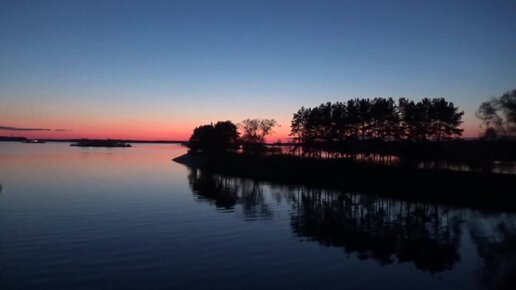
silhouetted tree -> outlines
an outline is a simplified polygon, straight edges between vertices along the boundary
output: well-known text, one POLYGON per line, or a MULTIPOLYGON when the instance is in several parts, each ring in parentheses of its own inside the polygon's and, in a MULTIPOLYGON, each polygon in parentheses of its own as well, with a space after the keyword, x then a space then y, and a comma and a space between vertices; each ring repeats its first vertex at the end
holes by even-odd
POLYGON ((301 143, 305 141, 304 138, 306 138, 306 132, 307 132, 306 128, 307 116, 309 113, 309 109, 304 109, 306 108, 302 107, 295 113, 294 112, 291 122, 291 131, 290 136, 293 136, 293 141, 296 143, 301 143))
POLYGON ((345 132, 347 132, 345 134, 348 139, 355 139, 358 137, 359 131, 359 124, 360 122, 359 117, 358 104, 354 101, 356 100, 348 100, 348 101, 344 110, 345 110, 346 114, 344 120, 344 121, 346 125, 341 125, 346 128, 345 132))
MULTIPOLYGON (((306 109, 302 107, 297 111, 299 112, 294 113, 291 123, 291 131, 290 136, 292 136, 294 144, 296 144, 294 147, 294 152, 302 148, 299 146, 306 146, 313 143, 313 138, 310 133, 312 132, 308 126, 308 122, 309 116, 311 112, 311 109, 306 109)), ((307 150, 303 150, 303 154, 304 152, 307 150)))
POLYGON ((337 103, 332 104, 331 113, 332 133, 332 137, 338 142, 342 142, 350 133, 350 125, 347 121, 348 115, 347 109, 345 104, 340 102, 335 102, 337 103))
POLYGON ((373 136, 381 141, 398 139, 399 115, 395 102, 392 98, 384 99, 386 98, 376 98, 372 101, 371 114, 371 127, 373 136))
POLYGON ((398 102, 398 107, 400 114, 400 133, 401 137, 412 141, 416 140, 420 140, 423 130, 423 125, 421 121, 423 119, 419 109, 415 102, 404 98, 400 98, 398 102))
POLYGON ((242 131, 242 141, 245 143, 265 143, 265 138, 273 133, 273 129, 277 124, 276 120, 272 119, 247 119, 242 121, 239 125, 239 127, 242 131))
POLYGON ((265 145, 265 138, 273 133, 273 129, 277 124, 276 120, 272 119, 245 119, 238 125, 242 132, 242 136, 241 140, 243 144, 243 148, 244 152, 248 153, 257 154, 263 154, 268 151, 265 145))
POLYGON ((301 143, 305 149, 313 150, 313 147, 323 147, 327 148, 345 140, 354 140, 358 139, 365 140, 392 141, 405 139, 418 141, 433 140, 439 141, 461 135, 462 129, 458 128, 462 122, 463 112, 459 112, 452 102, 448 102, 442 98, 431 99, 425 98, 416 103, 401 97, 397 103, 391 98, 375 98, 371 99, 352 99, 345 103, 326 103, 314 108, 307 108, 303 107, 294 114, 291 124, 291 134, 295 143, 301 143))
POLYGON ((515 132, 516 130, 516 90, 514 90, 506 93, 500 97, 500 105, 502 110, 505 117, 507 129, 511 132, 515 132))
POLYGON ((513 90, 508 92, 497 98, 493 98, 481 104, 476 114, 477 118, 483 121, 486 127, 485 137, 495 137, 500 135, 505 136, 512 136, 516 135, 516 90, 513 90))
POLYGON ((357 107, 357 114, 358 112, 357 118, 359 122, 360 126, 359 133, 361 135, 361 139, 364 140, 368 137, 370 136, 370 131, 372 116, 372 105, 370 100, 368 99, 357 99, 355 100, 357 107))
POLYGON ((464 113, 463 110, 459 112, 458 108, 454 106, 453 102, 448 102, 443 98, 434 98, 431 102, 429 113, 430 125, 430 132, 433 138, 438 141, 445 139, 449 139, 454 136, 460 136, 464 130, 457 127, 462 124, 462 117, 464 113))
POLYGON ((216 139, 218 143, 222 144, 225 146, 232 146, 236 144, 238 140, 239 136, 239 133, 235 124, 230 121, 220 121, 216 123, 214 127, 216 135, 216 139))
POLYGON ((503 125, 503 120, 497 113, 498 109, 497 108, 496 99, 492 99, 482 103, 476 113, 476 117, 482 120, 486 127, 485 137, 496 137, 498 134, 498 132, 504 132, 503 125))
POLYGON ((230 121, 222 121, 215 124, 203 125, 195 128, 192 135, 189 140, 188 146, 191 150, 198 151, 216 151, 232 149, 236 149, 239 134, 237 128, 237 126, 230 121))

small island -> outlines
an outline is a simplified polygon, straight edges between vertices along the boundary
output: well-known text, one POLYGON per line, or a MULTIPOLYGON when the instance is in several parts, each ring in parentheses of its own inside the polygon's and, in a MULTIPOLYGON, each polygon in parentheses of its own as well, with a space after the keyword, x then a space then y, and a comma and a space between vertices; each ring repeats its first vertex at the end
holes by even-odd
POLYGON ((35 139, 28 139, 23 141, 22 142, 22 143, 37 144, 42 144, 47 142, 45 140, 35 139))
POLYGON ((500 97, 482 104, 477 114, 487 127, 483 137, 472 140, 460 138, 463 130, 459 128, 464 113, 443 98, 423 99, 417 102, 402 98, 396 102, 393 98, 353 99, 346 102, 326 103, 310 108, 303 107, 293 115, 291 126, 292 141, 288 144, 268 144, 264 142, 277 124, 274 119, 247 119, 238 124, 226 121, 203 125, 195 128, 187 145, 189 149, 188 153, 173 160, 192 168, 197 168, 217 174, 246 178, 284 185, 337 189, 344 191, 387 195, 391 197, 418 202, 430 202, 459 206, 469 206, 492 210, 516 210, 516 206, 511 202, 516 184, 516 147, 514 119, 510 113, 516 98, 516 89, 500 97))
POLYGON ((83 139, 81 140, 80 140, 76 143, 72 143, 71 146, 84 147, 120 147, 124 148, 131 147, 131 144, 116 140, 109 140, 111 139, 105 140, 97 140, 83 139))

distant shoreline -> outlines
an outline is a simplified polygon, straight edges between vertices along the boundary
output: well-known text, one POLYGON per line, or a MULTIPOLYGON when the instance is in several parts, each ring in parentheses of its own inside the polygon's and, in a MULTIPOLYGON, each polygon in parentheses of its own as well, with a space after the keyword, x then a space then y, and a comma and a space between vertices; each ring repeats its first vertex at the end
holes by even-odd
MULTIPOLYGON (((109 140, 114 142, 127 143, 152 143, 175 144, 186 144, 188 141, 174 140, 145 140, 123 139, 88 139, 84 138, 66 139, 39 138, 38 138, 40 140, 47 142, 61 142, 65 143, 78 142, 82 140, 100 141, 104 141, 109 140)), ((21 142, 25 141, 30 140, 30 138, 22 137, 18 137, 0 136, 0 142, 21 142)))
POLYGON ((107 147, 114 148, 112 147, 124 148, 128 148, 132 147, 130 143, 121 142, 110 140, 81 140, 77 142, 70 144, 70 146, 81 147, 107 147))

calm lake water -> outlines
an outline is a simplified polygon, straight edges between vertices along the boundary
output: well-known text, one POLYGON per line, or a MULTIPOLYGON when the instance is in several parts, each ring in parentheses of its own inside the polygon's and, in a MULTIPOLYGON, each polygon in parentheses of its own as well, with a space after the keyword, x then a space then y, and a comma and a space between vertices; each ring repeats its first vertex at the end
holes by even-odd
POLYGON ((213 175, 175 163, 171 159, 187 152, 179 145, 136 144, 131 148, 81 148, 62 143, 28 144, 2 142, 0 149, 0 289, 416 289, 509 289, 516 284, 516 216, 509 213, 485 213, 472 209, 420 204, 350 193, 272 185, 249 180, 213 175))

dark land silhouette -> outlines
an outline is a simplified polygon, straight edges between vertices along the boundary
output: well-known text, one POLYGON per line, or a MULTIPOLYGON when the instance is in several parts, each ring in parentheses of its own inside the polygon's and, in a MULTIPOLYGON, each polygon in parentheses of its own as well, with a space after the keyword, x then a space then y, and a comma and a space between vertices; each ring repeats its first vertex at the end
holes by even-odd
MULTIPOLYGON (((109 140, 122 143, 152 143, 175 144, 186 144, 189 142, 182 140, 148 140, 126 139, 114 139, 110 138, 109 140)), ((41 140, 47 142, 56 142, 71 143, 75 142, 76 143, 81 141, 86 138, 63 139, 47 138, 40 138, 37 140, 41 140)), ((0 142, 24 142, 31 139, 24 137, 0 136, 0 142)), ((93 140, 106 140, 108 139, 90 139, 93 140)))
POLYGON ((72 143, 71 146, 84 147, 123 147, 123 148, 127 147, 131 147, 132 146, 128 143, 121 142, 113 140, 98 140, 82 139, 76 143, 72 143))
POLYGON ((0 136, 0 142, 22 142, 27 141, 27 138, 23 137, 7 136, 0 136))
MULTIPOLYGON (((293 139, 292 153, 297 155, 317 158, 328 157, 346 157, 354 159, 360 154, 373 155, 378 162, 391 163, 392 156, 398 159, 401 164, 413 166, 421 163, 425 168, 432 164, 466 164, 471 167, 488 169, 495 162, 516 162, 516 142, 507 133, 496 138, 484 135, 480 140, 464 140, 459 138, 462 133, 461 125, 463 113, 452 103, 442 98, 429 99, 425 98, 417 103, 401 97, 397 102, 390 98, 375 98, 373 99, 352 99, 344 103, 328 103, 312 108, 302 108, 294 114, 291 124, 291 135, 293 139)), ((516 114, 508 109, 499 109, 510 116, 516 114)), ((512 100, 498 103, 511 104, 516 102, 512 100)), ((503 95, 511 95, 513 100, 516 93, 503 95)), ((498 108, 507 108, 509 105, 501 106, 498 108)), ((505 120, 512 120, 509 116, 505 120)))
POLYGON ((176 162, 198 167, 213 173, 217 173, 237 177, 244 177, 262 181, 290 185, 303 185, 311 187, 342 190, 347 191, 359 191, 363 193, 376 194, 404 199, 416 202, 428 202, 468 206, 491 210, 516 210, 516 205, 512 202, 516 185, 516 176, 509 174, 496 174, 488 172, 470 172, 430 169, 416 169, 373 164, 341 159, 306 159, 288 155, 266 155, 262 156, 232 152, 215 154, 190 154, 176 158, 176 162))
POLYGON ((35 139, 28 139, 24 141, 21 143, 37 144, 42 144, 47 142, 45 140, 35 139))
POLYGON ((442 98, 429 99, 425 98, 417 103, 404 98, 399 99, 397 103, 393 98, 375 98, 373 99, 351 99, 346 102, 326 103, 314 108, 301 108, 293 116, 291 124, 291 135, 294 143, 298 144, 301 154, 319 155, 321 151, 341 147, 340 145, 343 141, 356 140, 375 140, 381 142, 409 140, 407 141, 447 140, 457 136, 461 136, 463 130, 458 128, 462 123, 462 117, 464 113, 451 103, 442 98))
MULTIPOLYGON (((376 163, 416 168, 451 168, 467 167, 471 170, 491 171, 495 164, 516 165, 516 140, 506 134, 495 138, 487 136, 474 140, 466 140, 459 138, 462 132, 460 128, 463 113, 452 103, 442 98, 429 99, 425 98, 417 103, 401 97, 397 102, 390 98, 375 98, 373 99, 352 99, 346 102, 326 103, 313 108, 302 108, 293 115, 291 126, 292 141, 287 144, 265 146, 265 137, 271 134, 276 123, 274 119, 247 119, 238 124, 227 121, 201 126, 195 129, 188 143, 192 152, 213 154, 238 151, 260 155, 274 154, 295 155, 305 158, 334 158, 358 160, 372 160, 376 163)), ((499 102, 506 104, 511 102, 499 102)))
POLYGON ((203 125, 195 128, 187 144, 191 151, 196 152, 203 152, 211 154, 216 154, 222 152, 233 151, 240 149, 247 153, 260 154, 266 153, 267 149, 265 145, 265 138, 269 135, 273 133, 273 129, 277 124, 276 120, 272 119, 247 119, 236 125, 230 121, 218 121, 215 125, 211 124, 203 125), (240 127, 242 134, 238 130, 240 127))
POLYGON ((344 103, 326 103, 314 108, 302 108, 293 115, 291 126, 292 143, 285 145, 267 145, 263 142, 277 124, 274 120, 262 119, 246 119, 238 125, 228 121, 196 127, 188 144, 189 154, 174 160, 217 173, 288 184, 300 184, 318 187, 376 193, 408 200, 472 206, 491 210, 515 210, 516 206, 512 202, 516 185, 516 174, 500 174, 499 168, 514 168, 516 164, 516 141, 508 136, 470 140, 459 139, 463 113, 452 103, 443 98, 427 99, 416 102, 401 97, 397 102, 390 98, 352 99, 344 103))

